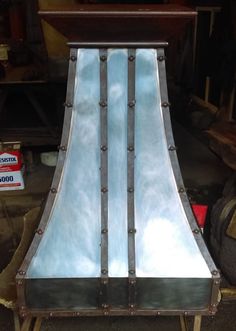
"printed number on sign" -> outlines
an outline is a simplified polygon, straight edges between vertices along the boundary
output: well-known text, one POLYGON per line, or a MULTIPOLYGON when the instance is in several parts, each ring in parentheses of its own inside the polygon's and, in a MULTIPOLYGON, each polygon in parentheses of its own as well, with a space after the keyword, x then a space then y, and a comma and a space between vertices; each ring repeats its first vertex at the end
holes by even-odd
POLYGON ((0 183, 7 182, 13 182, 14 178, 13 180, 13 176, 1 176, 0 179, 0 183))

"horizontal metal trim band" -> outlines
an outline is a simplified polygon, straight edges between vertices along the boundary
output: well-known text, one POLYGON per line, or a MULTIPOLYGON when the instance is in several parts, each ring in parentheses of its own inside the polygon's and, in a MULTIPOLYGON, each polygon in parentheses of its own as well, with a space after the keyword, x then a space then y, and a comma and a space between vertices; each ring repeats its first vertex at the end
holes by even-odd
POLYGON ((147 17, 176 18, 191 18, 198 15, 196 11, 183 11, 165 10, 161 11, 161 10, 125 10, 127 11, 121 10, 114 10, 110 11, 102 10, 101 11, 97 10, 91 11, 93 10, 83 10, 75 11, 66 10, 64 11, 39 11, 38 14, 43 17, 49 16, 52 17, 64 18, 73 17, 92 17, 96 18, 103 17, 147 17))
POLYGON ((190 316, 201 315, 205 316, 209 315, 213 316, 216 312, 216 310, 211 310, 207 309, 201 310, 175 310, 171 311, 167 310, 152 310, 130 309, 111 309, 103 310, 105 309, 81 310, 77 311, 77 310, 48 310, 34 310, 25 310, 25 314, 28 316, 56 317, 71 317, 75 316, 79 317, 92 316, 102 316, 106 315, 111 316, 128 316, 132 315, 139 316, 177 316, 181 315, 190 316))
POLYGON ((105 41, 101 42, 68 42, 67 45, 72 48, 161 48, 166 47, 168 46, 168 42, 162 41, 154 42, 156 41, 136 42, 126 42, 128 41, 121 42, 123 41, 115 42, 108 42, 105 41))

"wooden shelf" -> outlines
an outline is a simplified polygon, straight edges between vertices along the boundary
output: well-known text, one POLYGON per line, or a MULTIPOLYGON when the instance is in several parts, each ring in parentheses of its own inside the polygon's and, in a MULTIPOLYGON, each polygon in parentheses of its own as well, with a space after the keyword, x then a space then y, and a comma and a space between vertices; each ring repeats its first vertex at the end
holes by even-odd
POLYGON ((228 166, 235 170, 236 170, 236 122, 219 122, 211 127, 211 129, 207 131, 208 134, 210 138, 210 146, 223 160, 228 166))

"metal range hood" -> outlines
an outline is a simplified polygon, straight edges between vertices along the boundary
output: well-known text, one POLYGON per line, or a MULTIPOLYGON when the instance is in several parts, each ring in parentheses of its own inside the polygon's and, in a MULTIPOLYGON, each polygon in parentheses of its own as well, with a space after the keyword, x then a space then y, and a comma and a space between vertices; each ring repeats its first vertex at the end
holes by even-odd
POLYGON ((40 224, 34 239, 16 278, 20 311, 22 315, 42 316, 97 315, 144 315, 175 314, 203 315, 215 313, 219 288, 219 274, 208 252, 191 210, 182 180, 171 129, 166 81, 164 48, 174 32, 181 32, 184 24, 196 15, 185 8, 159 5, 147 6, 90 5, 64 10, 41 12, 41 16, 67 36, 71 47, 64 126, 58 161, 52 186, 40 224))

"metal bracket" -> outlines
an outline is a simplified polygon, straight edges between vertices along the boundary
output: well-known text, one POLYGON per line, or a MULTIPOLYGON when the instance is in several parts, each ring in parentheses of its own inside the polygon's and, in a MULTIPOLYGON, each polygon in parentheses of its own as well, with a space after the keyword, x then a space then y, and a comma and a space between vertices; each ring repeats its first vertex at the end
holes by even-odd
MULTIPOLYGON (((194 316, 193 331, 200 331, 201 329, 201 323, 202 317, 201 315, 198 315, 194 316)), ((189 331, 188 324, 186 318, 186 316, 180 315, 180 323, 181 331, 189 331)))

